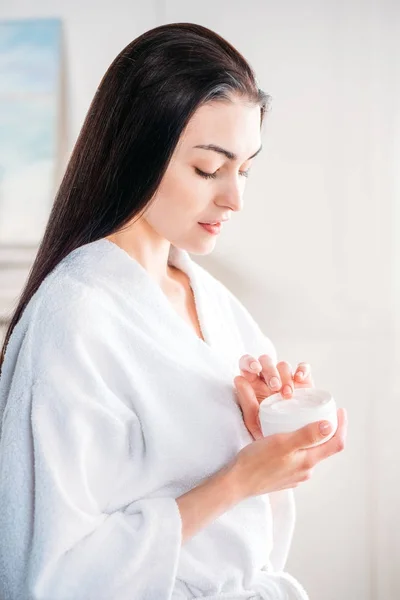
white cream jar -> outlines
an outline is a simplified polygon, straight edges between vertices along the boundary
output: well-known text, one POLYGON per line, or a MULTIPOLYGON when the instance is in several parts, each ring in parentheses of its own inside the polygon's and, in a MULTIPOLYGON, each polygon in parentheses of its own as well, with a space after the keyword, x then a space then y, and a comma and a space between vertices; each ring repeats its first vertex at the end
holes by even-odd
POLYGON ((303 427, 308 424, 314 422, 324 420, 330 421, 333 427, 333 431, 319 442, 314 445, 318 445, 328 441, 334 434, 337 428, 337 413, 336 404, 334 399, 329 392, 313 388, 296 388, 293 393, 291 399, 284 399, 280 393, 273 394, 261 402, 259 410, 259 415, 261 427, 264 436, 267 436, 279 433, 285 433, 292 432, 303 427))

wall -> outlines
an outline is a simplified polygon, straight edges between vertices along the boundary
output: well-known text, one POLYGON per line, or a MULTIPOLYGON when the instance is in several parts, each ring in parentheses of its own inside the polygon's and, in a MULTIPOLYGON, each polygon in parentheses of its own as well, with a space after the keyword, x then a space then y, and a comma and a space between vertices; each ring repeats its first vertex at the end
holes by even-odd
POLYGON ((62 16, 64 20, 68 93, 68 148, 72 147, 101 76, 118 51, 141 32, 163 22, 190 21, 208 26, 229 39, 254 64, 261 86, 275 98, 264 129, 264 148, 249 179, 244 211, 232 219, 212 256, 196 259, 224 281, 242 299, 277 346, 280 357, 291 361, 310 360, 317 384, 332 391, 339 404, 348 409, 350 428, 346 452, 319 466, 312 480, 297 490, 298 524, 287 569, 301 580, 314 600, 397 600, 400 596, 399 553, 400 530, 395 518, 399 495, 396 423, 400 385, 396 370, 400 353, 395 354, 395 322, 399 333, 397 301, 400 297, 400 280, 397 276, 400 254, 395 245, 396 227, 400 226, 400 213, 394 205, 400 187, 396 169, 394 131, 400 133, 398 103, 400 5, 395 0, 275 1, 174 1, 138 3, 126 0, 76 2, 14 0, 13 7, 0 6, 0 17, 62 16), (390 411, 391 419, 382 418, 381 406, 390 411))

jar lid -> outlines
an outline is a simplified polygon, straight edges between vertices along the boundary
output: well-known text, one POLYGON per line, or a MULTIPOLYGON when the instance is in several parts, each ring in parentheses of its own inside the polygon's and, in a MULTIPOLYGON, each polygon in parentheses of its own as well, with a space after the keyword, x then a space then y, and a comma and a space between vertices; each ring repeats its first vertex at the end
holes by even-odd
POLYGON ((264 417, 271 421, 280 420, 302 415, 305 417, 312 414, 317 419, 322 418, 330 413, 335 404, 334 400, 331 394, 327 391, 313 388, 296 388, 293 393, 291 399, 286 399, 279 393, 274 394, 262 401, 260 405, 260 411, 264 417))

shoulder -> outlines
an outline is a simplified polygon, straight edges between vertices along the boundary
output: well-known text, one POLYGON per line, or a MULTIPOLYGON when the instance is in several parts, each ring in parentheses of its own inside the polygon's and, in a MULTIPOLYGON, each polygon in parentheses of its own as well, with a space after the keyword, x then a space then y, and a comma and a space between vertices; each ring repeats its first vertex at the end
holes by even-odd
POLYGON ((60 265, 60 268, 49 276, 40 288, 32 313, 30 326, 37 345, 38 340, 58 340, 67 345, 77 340, 84 340, 100 342, 105 336, 109 335, 115 311, 112 297, 101 284, 95 269, 86 271, 86 266, 77 254, 73 259, 60 265))
POLYGON ((26 360, 29 353, 30 362, 36 353, 46 355, 57 348, 61 343, 66 347, 75 343, 80 338, 99 339, 107 334, 107 327, 111 326, 112 321, 109 295, 105 293, 93 274, 93 258, 81 247, 66 256, 42 282, 29 301, 12 333, 7 348, 5 362, 13 363, 20 354, 26 360))
MULTIPOLYGON (((97 256, 96 251, 92 244, 79 247, 70 253, 48 274, 32 297, 27 307, 26 313, 26 323, 43 319, 55 320, 62 319, 67 322, 72 321, 80 326, 89 325, 97 317, 99 312, 106 317, 109 299, 102 284, 102 273, 98 266, 101 260, 101 256, 97 256)), ((25 312, 21 319, 25 317, 25 312)))

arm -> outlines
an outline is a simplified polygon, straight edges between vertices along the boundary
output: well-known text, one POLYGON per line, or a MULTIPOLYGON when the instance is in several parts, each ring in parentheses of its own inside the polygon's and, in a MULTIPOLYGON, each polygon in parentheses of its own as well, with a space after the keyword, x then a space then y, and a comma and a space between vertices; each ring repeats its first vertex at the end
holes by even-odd
POLYGON ((221 515, 227 511, 244 498, 240 488, 236 480, 234 472, 229 465, 208 478, 199 485, 183 495, 176 499, 179 509, 182 522, 182 544, 221 515))
POLYGON ((141 497, 138 456, 141 452, 141 437, 139 424, 135 418, 124 420, 90 398, 76 380, 71 382, 64 380, 57 389, 48 382, 39 382, 33 387, 31 416, 34 454, 34 488, 30 491, 33 508, 31 550, 24 570, 26 574, 26 597, 41 600, 85 600, 89 598, 126 600, 150 598, 169 600, 174 586, 181 545, 181 518, 175 499, 168 497, 141 497), (132 470, 132 477, 139 480, 137 498, 127 505, 116 508, 109 508, 123 483, 119 478, 130 466, 132 470), (133 444, 131 456, 128 449, 128 444, 133 444))
POLYGON ((10 384, 1 388, 7 395, 7 410, 4 416, 0 446, 0 597, 10 600, 24 599, 49 600, 111 600, 170 599, 175 582, 181 547, 181 519, 176 500, 171 497, 153 497, 142 488, 145 448, 141 425, 129 402, 124 402, 130 391, 120 387, 121 373, 115 368, 125 350, 106 342, 112 339, 112 319, 98 319, 99 315, 74 314, 72 320, 60 310, 55 314, 41 314, 39 321, 33 324, 31 343, 21 347, 10 384))
MULTIPOLYGON (((246 498, 245 485, 235 467, 234 461, 203 482, 198 486, 177 499, 183 525, 182 530, 182 539, 183 543, 223 513, 229 510, 236 503, 246 498)), ((282 571, 290 542, 287 539, 287 544, 275 546, 268 562, 262 571, 257 572, 251 586, 252 591, 258 593, 260 599, 267 600, 308 600, 307 594, 299 582, 288 574, 282 571)), ((279 534, 278 528, 283 527, 286 536, 286 528, 290 529, 289 540, 291 535, 292 521, 286 522, 286 518, 290 516, 287 511, 287 502, 292 500, 292 489, 271 492, 271 509, 277 508, 277 522, 274 522, 274 537, 279 534)))

